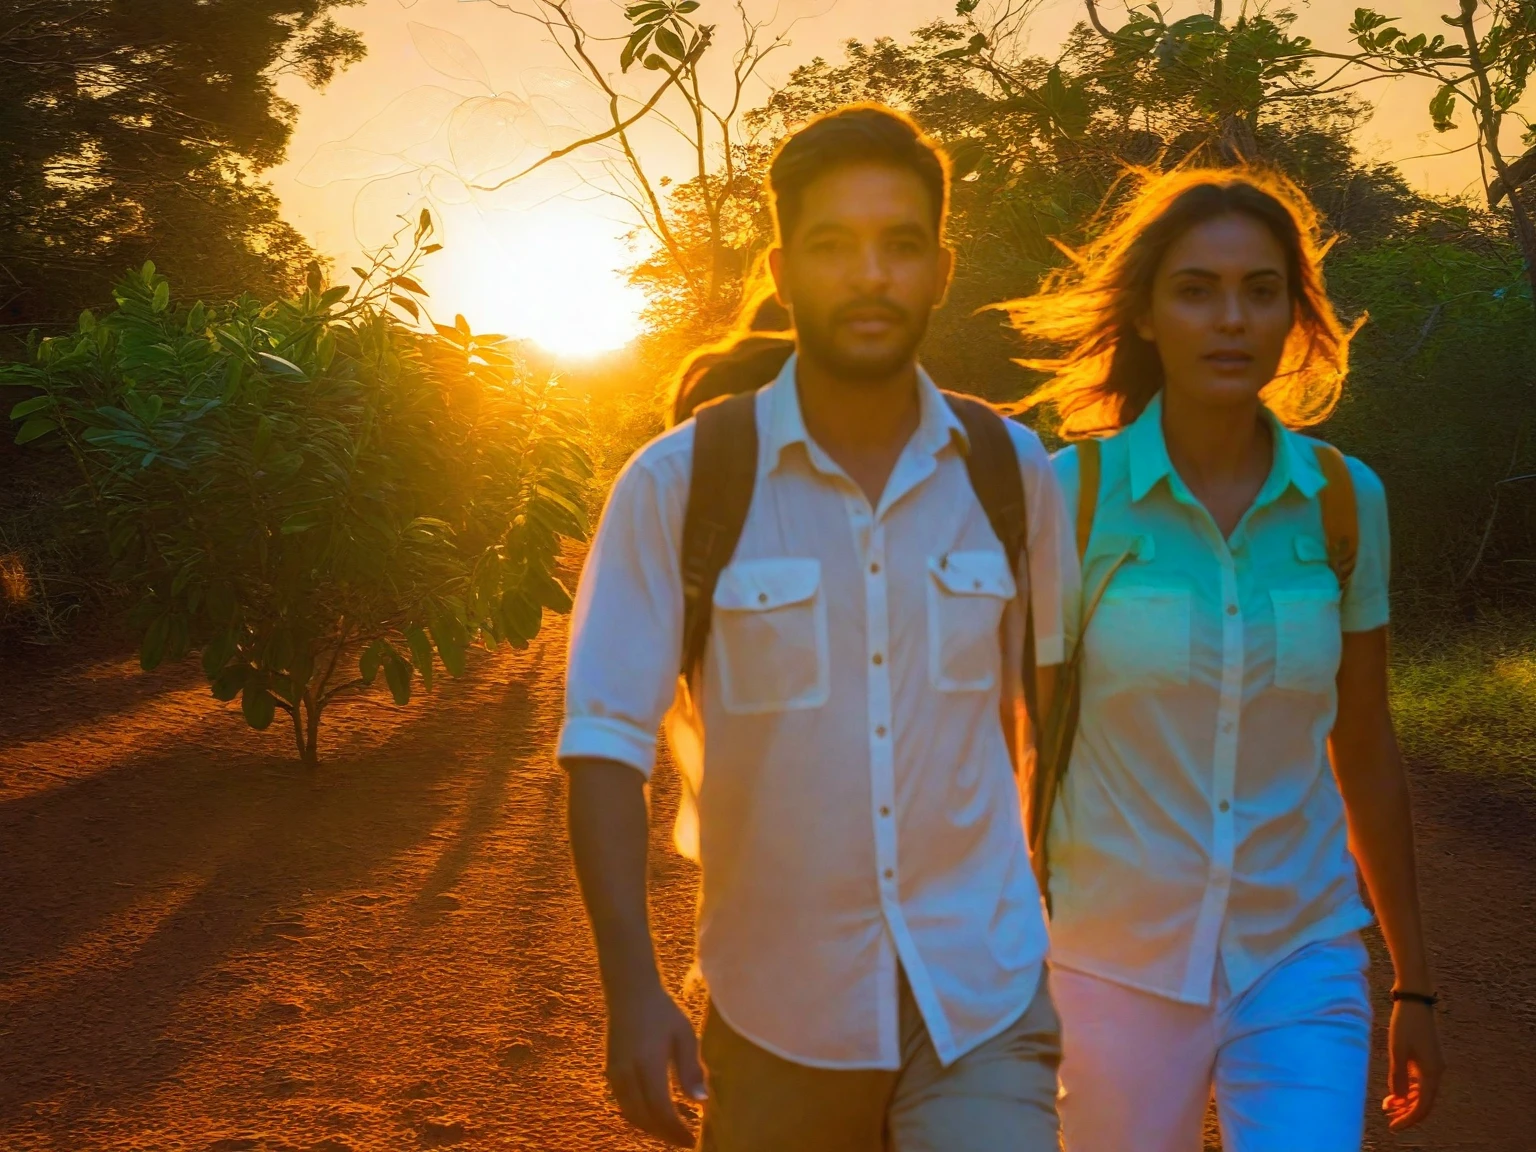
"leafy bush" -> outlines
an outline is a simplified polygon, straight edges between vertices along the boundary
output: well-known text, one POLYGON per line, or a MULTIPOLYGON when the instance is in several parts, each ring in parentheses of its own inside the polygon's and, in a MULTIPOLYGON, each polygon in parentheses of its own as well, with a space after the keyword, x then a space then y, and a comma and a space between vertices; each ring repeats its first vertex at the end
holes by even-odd
POLYGON ((301 759, 316 763, 322 712, 339 695, 368 688, 381 671, 396 703, 407 702, 416 676, 430 689, 435 659, 459 676, 472 641, 523 647, 539 631, 543 610, 568 611, 571 599, 556 573, 563 540, 585 536, 590 468, 581 413, 553 382, 532 380, 494 336, 476 336, 462 320, 424 332, 401 323, 388 308, 417 309, 409 262, 376 284, 322 291, 317 274, 297 300, 172 307, 170 284, 149 265, 117 286, 115 311, 101 319, 84 313, 74 334, 36 343, 28 362, 0 368, 0 382, 36 390, 11 412, 20 425, 16 440, 72 454, 83 482, 79 496, 108 540, 116 580, 143 593, 131 616, 142 632, 141 662, 147 670, 198 645, 215 697, 240 700, 249 725, 265 729, 278 711, 289 715, 301 759), (338 671, 356 653, 357 674, 338 671))

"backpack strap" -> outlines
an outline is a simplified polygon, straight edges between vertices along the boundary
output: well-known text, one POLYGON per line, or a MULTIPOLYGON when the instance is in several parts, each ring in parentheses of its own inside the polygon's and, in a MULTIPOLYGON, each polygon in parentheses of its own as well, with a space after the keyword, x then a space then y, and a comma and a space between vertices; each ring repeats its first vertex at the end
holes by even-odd
MULTIPOLYGON (((1035 772, 1032 778, 1026 830, 1027 842, 1037 883, 1049 913, 1052 907, 1048 837, 1050 822, 1073 749, 1080 711, 1082 643, 1080 638, 1059 672, 1055 699, 1041 731, 1035 772)), ((1102 442, 1096 439, 1087 439, 1076 443, 1079 470, 1078 503, 1076 514, 1076 544, 1080 564, 1085 560, 1099 501, 1102 471, 1102 442)), ((1097 597, 1083 607, 1082 631, 1097 605, 1097 597)), ((1124 560, 1123 556, 1110 570, 1110 578, 1124 560)))
MULTIPOLYGON (((971 486, 1005 552, 1016 580, 1028 578, 1028 517, 1025 491, 1018 456, 1004 417, 981 399, 945 391, 944 397, 967 433, 969 447, 964 460, 971 486)), ((1031 595, 1024 596, 1025 623, 1023 681, 1026 708, 1032 727, 1038 723, 1035 639, 1031 595)))
POLYGON ((702 660, 710 626, 713 594, 722 570, 729 562, 737 547, 754 494, 758 460, 755 392, 745 392, 718 399, 699 407, 694 413, 695 428, 689 493, 683 526, 680 557, 684 602, 681 657, 681 674, 690 680, 702 660))
POLYGON ((1326 481, 1319 494, 1323 530, 1328 559, 1342 591, 1347 591, 1357 560, 1359 541, 1358 509, 1355 488, 1345 457, 1339 450, 1329 445, 1318 443, 1314 447, 1317 461, 1326 481))
POLYGON ((1076 521, 1076 540, 1079 563, 1084 561, 1095 518, 1101 480, 1102 463, 1101 442, 1097 439, 1087 439, 1076 443, 1079 468, 1079 491, 1076 521))

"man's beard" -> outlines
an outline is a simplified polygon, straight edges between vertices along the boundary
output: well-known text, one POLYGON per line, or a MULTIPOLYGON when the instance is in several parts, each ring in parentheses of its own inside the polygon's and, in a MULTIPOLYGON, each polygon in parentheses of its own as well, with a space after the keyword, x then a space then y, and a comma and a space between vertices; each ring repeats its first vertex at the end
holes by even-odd
POLYGON ((874 381, 887 379, 912 362, 925 334, 927 321, 915 322, 907 311, 887 300, 857 301, 834 310, 824 321, 819 317, 795 315, 795 332, 803 353, 836 376, 853 381, 874 381), (848 313, 872 308, 885 312, 897 323, 904 338, 896 345, 877 353, 862 354, 839 347, 835 333, 848 313))

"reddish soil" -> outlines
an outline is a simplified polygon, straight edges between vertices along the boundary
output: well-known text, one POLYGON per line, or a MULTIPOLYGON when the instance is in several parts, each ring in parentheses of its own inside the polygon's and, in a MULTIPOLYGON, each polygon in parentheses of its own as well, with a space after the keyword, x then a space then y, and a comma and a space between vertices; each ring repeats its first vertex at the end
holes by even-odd
MULTIPOLYGON (((602 1150, 653 1147, 625 1130, 606 1101, 601 1075, 602 1014, 592 952, 563 839, 563 781, 550 756, 558 721, 563 632, 554 627, 526 654, 481 655, 466 680, 440 683, 431 699, 399 710, 376 697, 341 705, 328 723, 328 761, 313 778, 294 763, 287 731, 249 732, 236 709, 211 700, 193 662, 143 675, 130 660, 0 667, 0 1149, 10 1150, 387 1152, 436 1147, 602 1150)), ((1442 1022, 1453 1070, 1437 1118, 1419 1133, 1395 1140, 1373 1126, 1370 1147, 1513 1150, 1536 1146, 1536 793, 1416 771, 1426 901, 1446 1003, 1442 1022)), ((667 970, 679 981, 688 964, 694 873, 666 847, 673 791, 666 771, 656 786, 653 899, 667 970)))

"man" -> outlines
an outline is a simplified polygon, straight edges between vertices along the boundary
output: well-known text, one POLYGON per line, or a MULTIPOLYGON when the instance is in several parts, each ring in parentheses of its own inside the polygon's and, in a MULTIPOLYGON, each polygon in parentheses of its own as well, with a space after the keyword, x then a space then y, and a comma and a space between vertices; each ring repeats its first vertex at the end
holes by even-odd
POLYGON ((640 450, 616 482, 577 594, 560 758, 570 775, 570 824, 577 869, 596 937, 609 1014, 608 1081, 626 1118, 676 1146, 691 1142, 668 1088, 669 1066, 688 1095, 706 1101, 700 1147, 725 1152, 984 1152, 1056 1150, 1057 1022, 1042 975, 1046 928, 1022 833, 1008 727, 1021 697, 1028 607, 1040 665, 1062 661, 1061 592, 1076 563, 1045 452, 1030 431, 1010 422, 1003 450, 1022 473, 1029 560, 1015 571, 967 474, 968 429, 916 362, 916 350, 949 282, 953 258, 943 241, 948 169, 911 121, 887 109, 859 105, 824 116, 784 142, 769 175, 779 238, 769 260, 779 299, 791 312, 798 346, 775 380, 746 403, 759 432, 745 525, 713 592, 707 649, 679 695, 669 731, 695 810, 702 871, 698 960, 711 996, 700 1061, 693 1029, 658 977, 645 904, 646 782, 682 658, 685 591, 680 559, 692 487, 720 481, 692 474, 697 421, 686 422, 640 450))

